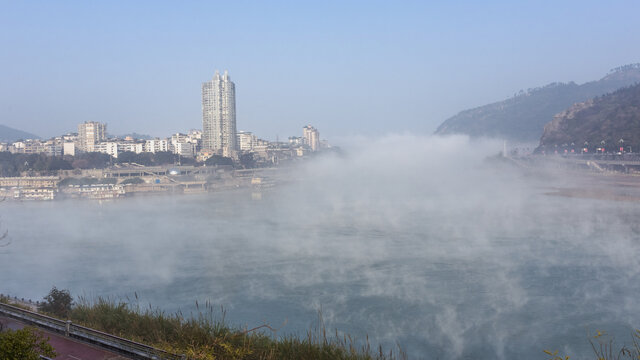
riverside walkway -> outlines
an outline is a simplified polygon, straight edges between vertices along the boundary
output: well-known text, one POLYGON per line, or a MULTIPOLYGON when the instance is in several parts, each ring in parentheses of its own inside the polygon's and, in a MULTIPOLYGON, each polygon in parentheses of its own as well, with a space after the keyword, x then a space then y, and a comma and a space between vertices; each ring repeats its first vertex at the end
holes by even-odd
MULTIPOLYGON (((141 360, 184 360, 184 356, 170 353, 156 348, 79 325, 74 324, 70 321, 64 321, 12 305, 0 303, 0 320, 9 328, 15 327, 19 328, 29 325, 34 326, 48 335, 51 339, 50 343, 59 354, 56 360, 83 360, 87 359, 108 360, 124 359, 141 360)), ((24 299, 20 303, 25 303, 24 299)))
POLYGON ((563 168, 586 169, 599 173, 606 173, 610 172, 640 175, 640 153, 610 154, 550 154, 544 155, 538 154, 534 155, 510 156, 504 157, 517 165, 524 168, 537 167, 541 165, 556 165, 563 168))
MULTIPOLYGON (((40 330, 49 340, 50 345, 54 348, 58 356, 53 359, 58 360, 127 360, 132 359, 115 353, 98 348, 92 345, 87 344, 44 330, 40 330)), ((21 329, 28 325, 17 320, 6 317, 0 316, 0 322, 5 328, 15 330, 21 329)))

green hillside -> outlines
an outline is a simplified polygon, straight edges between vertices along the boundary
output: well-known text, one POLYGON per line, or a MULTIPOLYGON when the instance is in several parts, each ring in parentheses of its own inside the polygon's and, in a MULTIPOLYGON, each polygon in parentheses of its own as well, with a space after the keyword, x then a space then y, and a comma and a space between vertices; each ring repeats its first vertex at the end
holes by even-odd
POLYGON ((538 142, 543 131, 544 125, 553 119, 554 115, 566 109, 572 105, 640 82, 640 64, 633 64, 624 66, 611 70, 609 74, 599 80, 579 85, 573 82, 567 83, 553 83, 543 87, 528 90, 506 100, 463 111, 443 122, 436 130, 435 134, 465 134, 475 137, 494 137, 517 141, 538 142))

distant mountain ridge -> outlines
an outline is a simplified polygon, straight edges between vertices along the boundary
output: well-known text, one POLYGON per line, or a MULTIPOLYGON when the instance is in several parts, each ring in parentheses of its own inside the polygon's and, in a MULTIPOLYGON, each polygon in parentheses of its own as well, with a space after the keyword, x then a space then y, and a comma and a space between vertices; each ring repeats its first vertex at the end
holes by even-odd
POLYGON ((558 114, 544 128, 544 132, 540 141, 540 150, 558 147, 564 147, 568 144, 574 143, 577 148, 588 147, 591 153, 596 147, 604 147, 606 151, 617 151, 622 145, 626 150, 630 146, 636 151, 640 150, 640 84, 620 89, 612 93, 577 104, 558 114))
POLYGON ((444 121, 437 129, 435 134, 466 134, 472 137, 494 137, 523 142, 538 142, 543 132, 544 125, 553 119, 553 116, 575 104, 640 82, 640 64, 630 64, 613 69, 602 79, 579 85, 573 82, 565 83, 554 83, 541 87, 522 91, 517 95, 506 100, 463 111, 456 115, 444 121))
POLYGON ((33 139, 40 139, 40 137, 34 134, 29 133, 24 131, 8 127, 4 125, 0 125, 0 142, 4 142, 8 143, 18 141, 16 140, 33 139))

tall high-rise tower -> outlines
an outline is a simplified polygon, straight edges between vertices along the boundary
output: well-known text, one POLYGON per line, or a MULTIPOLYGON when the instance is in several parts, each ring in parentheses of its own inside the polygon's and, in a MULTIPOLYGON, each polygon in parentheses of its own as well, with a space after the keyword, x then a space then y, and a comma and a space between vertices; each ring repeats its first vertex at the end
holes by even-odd
POLYGON ((212 80, 202 84, 202 108, 203 120, 202 149, 211 150, 223 156, 232 156, 237 149, 236 140, 236 119, 235 96, 235 85, 230 79, 226 70, 222 77, 217 70, 212 80))
POLYGON ((319 131, 310 125, 308 125, 303 128, 303 134, 304 142, 311 150, 315 152, 315 151, 319 150, 319 131))
POLYGON ((91 152, 95 151, 95 145, 105 140, 106 140, 106 124, 92 121, 88 121, 78 125, 78 147, 80 151, 91 152))

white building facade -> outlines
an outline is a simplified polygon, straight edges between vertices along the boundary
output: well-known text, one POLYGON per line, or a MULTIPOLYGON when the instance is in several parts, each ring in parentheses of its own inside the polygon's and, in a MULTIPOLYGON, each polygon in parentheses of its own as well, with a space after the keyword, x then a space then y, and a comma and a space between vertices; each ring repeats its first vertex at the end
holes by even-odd
POLYGON ((191 139, 190 135, 178 133, 173 135, 172 134, 170 146, 173 153, 182 156, 189 157, 193 157, 196 152, 197 143, 198 143, 196 139, 191 139))
POLYGON ((160 152, 165 152, 169 151, 169 141, 166 139, 161 139, 155 138, 157 139, 146 140, 144 144, 144 151, 147 152, 153 153, 160 152))
POLYGON ((245 152, 249 152, 253 151, 254 147, 257 143, 257 137, 250 132, 242 131, 237 133, 236 138, 239 150, 245 152))

